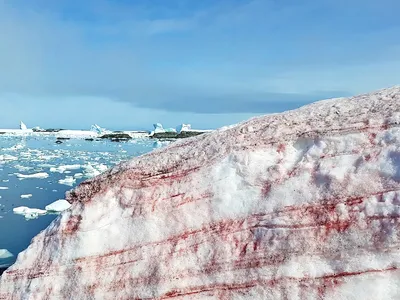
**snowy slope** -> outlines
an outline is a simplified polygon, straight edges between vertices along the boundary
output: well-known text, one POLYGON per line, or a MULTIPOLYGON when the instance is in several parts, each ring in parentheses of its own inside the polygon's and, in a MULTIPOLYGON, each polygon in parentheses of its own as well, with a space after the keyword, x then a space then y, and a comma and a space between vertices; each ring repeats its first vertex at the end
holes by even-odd
POLYGON ((326 100, 289 112, 255 118, 241 124, 174 143, 167 147, 134 159, 82 184, 66 198, 73 206, 35 238, 27 250, 18 256, 17 261, 0 279, 0 299, 289 299, 400 299, 400 86, 347 99, 326 100))

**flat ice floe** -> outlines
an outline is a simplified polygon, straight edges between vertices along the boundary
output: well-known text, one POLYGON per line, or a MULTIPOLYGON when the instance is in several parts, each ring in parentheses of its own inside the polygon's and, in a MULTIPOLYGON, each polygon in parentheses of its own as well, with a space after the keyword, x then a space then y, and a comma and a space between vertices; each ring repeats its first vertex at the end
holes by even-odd
POLYGON ((61 165, 57 167, 52 167, 50 168, 50 172, 66 173, 64 172, 71 170, 76 170, 81 168, 81 165, 77 164, 73 164, 75 165, 61 165))
POLYGON ((27 219, 34 219, 39 217, 39 216, 47 214, 47 211, 45 210, 35 208, 31 208, 24 206, 20 206, 22 207, 17 207, 13 209, 13 213, 16 214, 22 215, 27 219))
POLYGON ((61 212, 66 210, 70 208, 71 206, 71 204, 67 201, 63 199, 60 199, 50 204, 45 207, 46 211, 51 212, 61 212))
POLYGON ((32 196, 32 194, 24 194, 20 196, 20 197, 24 199, 31 198, 32 196))
POLYGON ((26 179, 33 178, 44 179, 49 177, 48 173, 42 172, 38 173, 30 174, 25 174, 15 173, 16 176, 20 179, 26 179))
POLYGON ((76 180, 73 176, 68 176, 64 179, 61 179, 57 182, 60 184, 68 185, 69 186, 73 186, 71 185, 75 184, 76 180))
POLYGON ((11 161, 18 160, 18 158, 14 156, 6 154, 2 155, 0 155, 0 161, 11 161))
POLYGON ((10 188, 6 187, 0 187, 0 190, 8 190, 10 188))

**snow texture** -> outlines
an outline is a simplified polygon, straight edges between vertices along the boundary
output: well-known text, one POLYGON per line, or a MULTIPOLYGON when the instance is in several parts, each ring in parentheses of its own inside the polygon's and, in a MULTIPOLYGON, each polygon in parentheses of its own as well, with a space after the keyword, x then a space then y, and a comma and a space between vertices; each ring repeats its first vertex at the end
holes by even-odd
POLYGON ((0 279, 0 299, 331 299, 400 299, 400 86, 361 96, 322 101, 286 113, 257 117, 246 122, 192 138, 181 140, 120 165, 83 183, 66 196, 72 207, 63 213, 46 229, 39 234, 0 279))

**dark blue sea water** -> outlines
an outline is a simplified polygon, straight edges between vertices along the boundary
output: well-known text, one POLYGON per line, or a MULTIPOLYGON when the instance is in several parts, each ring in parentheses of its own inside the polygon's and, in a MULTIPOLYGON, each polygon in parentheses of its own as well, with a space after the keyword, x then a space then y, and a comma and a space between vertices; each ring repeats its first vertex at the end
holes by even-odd
POLYGON ((13 214, 13 208, 21 206, 44 209, 45 206, 59 199, 64 199, 66 192, 84 180, 91 177, 124 160, 146 153, 159 146, 149 139, 143 139, 120 143, 105 141, 89 141, 74 139, 64 141, 60 144, 56 144, 56 139, 48 137, 0 137, 0 249, 6 249, 15 255, 9 258, 0 258, 0 267, 12 263, 18 254, 28 246, 32 238, 51 223, 57 215, 48 215, 40 216, 36 219, 27 219, 22 215, 13 214), (20 179, 17 174, 31 175, 36 173, 47 173, 48 177, 43 179, 37 178, 20 179), (67 178, 71 179, 75 176, 75 181, 68 185, 58 182, 67 178), (33 195, 28 198, 21 198, 21 195, 29 195, 33 195), (74 167, 63 167, 69 165, 74 167))

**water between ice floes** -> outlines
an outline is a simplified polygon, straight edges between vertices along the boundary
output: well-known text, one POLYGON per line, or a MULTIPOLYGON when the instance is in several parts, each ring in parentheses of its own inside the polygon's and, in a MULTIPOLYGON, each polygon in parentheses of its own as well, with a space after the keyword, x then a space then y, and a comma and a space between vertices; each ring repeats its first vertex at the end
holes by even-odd
POLYGON ((67 140, 60 144, 55 143, 55 138, 33 137, 0 137, 0 252, 11 253, 15 256, 5 255, 0 255, 0 267, 12 263, 18 254, 27 247, 34 236, 44 229, 55 219, 56 215, 48 214, 32 219, 13 213, 13 208, 24 206, 31 208, 44 209, 46 205, 64 197, 66 192, 81 182, 100 173, 119 162, 145 153, 161 145, 147 139, 135 140, 122 143, 103 141, 67 140))

